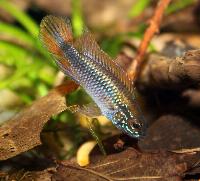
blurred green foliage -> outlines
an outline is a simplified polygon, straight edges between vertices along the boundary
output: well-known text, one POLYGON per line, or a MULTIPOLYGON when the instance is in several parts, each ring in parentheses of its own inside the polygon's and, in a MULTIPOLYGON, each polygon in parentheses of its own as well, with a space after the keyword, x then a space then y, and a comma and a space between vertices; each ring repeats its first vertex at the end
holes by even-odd
MULTIPOLYGON (((152 2, 152 0, 138 0, 140 1, 136 1, 136 2, 131 9, 129 13, 129 17, 132 18, 139 16, 152 2)), ((166 11, 166 14, 170 14, 175 12, 188 6, 198 1, 196 0, 176 0, 172 1, 170 5, 168 7, 166 11)))
POLYGON ((151 0, 138 0, 140 1, 136 1, 136 2, 132 8, 131 9, 129 13, 129 17, 132 18, 140 15, 145 9, 146 8, 148 7, 151 2, 151 0))
POLYGON ((81 0, 72 0, 72 10, 73 8, 72 15, 72 19, 71 17, 73 32, 75 37, 80 36, 82 33, 84 28, 84 24, 83 19, 81 5, 81 0))
POLYGON ((43 48, 39 40, 38 39, 39 27, 36 23, 32 18, 9 2, 5 0, 0 0, 0 7, 9 13, 22 27, 11 24, 0 22, 0 32, 1 36, 0 45, 0 63, 7 67, 12 71, 5 79, 1 80, 0 85, 0 89, 7 88, 17 92, 17 93, 22 99, 25 103, 29 103, 37 97, 45 95, 48 91, 48 89, 52 86, 55 79, 56 68, 53 64, 49 55, 43 48))
POLYGON ((179 0, 175 1, 172 1, 172 2, 168 7, 166 11, 166 14, 170 14, 175 12, 188 6, 192 4, 197 2, 197 0, 179 0))
POLYGON ((0 2, 0 6, 16 19, 33 37, 37 37, 38 36, 38 32, 39 30, 37 24, 28 16, 22 11, 21 12, 18 8, 8 1, 5 0, 1 0, 0 2))

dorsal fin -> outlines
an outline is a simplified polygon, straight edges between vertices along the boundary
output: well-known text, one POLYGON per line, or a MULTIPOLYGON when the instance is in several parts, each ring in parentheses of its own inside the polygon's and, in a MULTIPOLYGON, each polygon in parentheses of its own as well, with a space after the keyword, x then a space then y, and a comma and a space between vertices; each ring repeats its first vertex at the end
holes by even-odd
POLYGON ((73 72, 70 67, 70 64, 68 60, 64 55, 63 49, 62 48, 63 44, 67 43, 71 44, 73 41, 73 37, 70 23, 68 19, 60 17, 50 15, 43 18, 43 19, 40 25, 40 32, 39 36, 45 48, 52 54, 55 59, 55 61, 62 71, 72 78, 74 78, 75 74, 73 74, 73 72))
POLYGON ((93 36, 90 32, 87 31, 75 41, 74 46, 79 52, 89 57, 94 60, 98 60, 98 63, 105 67, 108 70, 114 74, 126 87, 129 91, 133 92, 133 84, 128 75, 113 59, 102 50, 96 42, 94 37, 93 36))

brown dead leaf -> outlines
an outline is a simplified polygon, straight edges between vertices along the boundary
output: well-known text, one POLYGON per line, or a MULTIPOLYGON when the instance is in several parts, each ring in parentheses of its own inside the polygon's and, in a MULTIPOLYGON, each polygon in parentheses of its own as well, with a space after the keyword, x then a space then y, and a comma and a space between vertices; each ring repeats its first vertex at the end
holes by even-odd
POLYGON ((66 180, 74 181, 85 180, 92 181, 96 180, 101 181, 106 180, 110 181, 129 180, 180 180, 184 172, 188 169, 188 165, 185 161, 185 159, 193 155, 181 154, 177 154, 166 152, 145 153, 141 153, 131 147, 125 151, 107 156, 93 156, 91 159, 91 164, 86 167, 81 167, 72 161, 65 161, 58 164, 57 172, 53 175, 52 179, 57 181, 66 180))
POLYGON ((150 127, 147 132, 147 136, 142 140, 139 141, 139 146, 142 150, 146 150, 146 151, 162 149, 167 150, 173 150, 188 149, 200 147, 200 128, 198 122, 198 118, 197 120, 189 118, 183 116, 171 115, 165 115, 161 117, 154 123, 150 127))
POLYGON ((48 96, 43 97, 36 101, 29 107, 19 113, 13 118, 1 127, 0 128, 0 160, 5 160, 9 158, 17 155, 28 150, 32 149, 32 148, 41 144, 40 137, 40 133, 42 130, 45 123, 49 120, 52 115, 55 115, 67 109, 65 98, 65 95, 77 89, 78 85, 71 81, 58 87, 49 92, 48 96))
POLYGON ((49 168, 41 171, 31 171, 19 170, 14 172, 8 173, 5 175, 1 177, 0 175, 0 179, 8 181, 31 181, 29 180, 36 181, 51 181, 51 178, 55 170, 55 168, 51 167, 53 168, 49 168))

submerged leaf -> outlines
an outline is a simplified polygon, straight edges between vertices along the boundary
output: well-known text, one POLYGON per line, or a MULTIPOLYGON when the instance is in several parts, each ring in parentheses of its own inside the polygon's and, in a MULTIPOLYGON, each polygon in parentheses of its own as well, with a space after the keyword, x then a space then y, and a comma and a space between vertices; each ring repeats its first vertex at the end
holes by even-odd
POLYGON ((53 180, 65 180, 66 177, 69 180, 91 180, 108 181, 131 180, 175 180, 179 181, 183 175, 184 172, 188 169, 189 165, 187 161, 188 157, 190 160, 194 155, 186 154, 175 154, 167 152, 147 153, 141 153, 133 149, 127 149, 125 151, 107 156, 93 156, 91 159, 91 164, 83 168, 79 166, 75 163, 71 161, 67 161, 61 162, 57 168, 57 172, 53 176, 53 180))
POLYGON ((36 146, 41 144, 40 138, 40 134, 45 124, 50 118, 53 115, 55 115, 67 109, 66 101, 65 98, 65 94, 68 94, 78 88, 78 85, 71 81, 58 87, 50 91, 48 95, 36 101, 29 107, 22 111, 9 121, 0 128, 0 160, 5 160, 9 158, 17 155, 21 153, 29 150, 36 146))

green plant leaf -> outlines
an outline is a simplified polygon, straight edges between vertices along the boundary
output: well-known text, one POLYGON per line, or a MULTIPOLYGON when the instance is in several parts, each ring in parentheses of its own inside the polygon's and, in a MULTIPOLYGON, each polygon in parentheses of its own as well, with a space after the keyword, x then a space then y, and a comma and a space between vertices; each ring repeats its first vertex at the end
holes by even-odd
POLYGON ((37 37, 39 32, 39 30, 38 26, 33 19, 32 19, 25 13, 18 8, 14 5, 8 1, 6 0, 0 0, 0 7, 2 8, 10 14, 25 28, 33 37, 37 37))
POLYGON ((75 38, 76 37, 81 35, 83 31, 84 27, 84 24, 82 16, 81 5, 81 0, 72 0, 72 25, 75 38))
POLYGON ((198 2, 195 0, 177 0, 179 1, 172 2, 168 7, 166 11, 166 14, 170 14, 175 12, 188 6, 192 4, 198 2))
POLYGON ((35 43, 33 38, 26 32, 17 27, 14 26, 6 23, 0 22, 0 32, 1 34, 0 38, 3 38, 5 36, 12 41, 12 39, 16 39, 16 41, 17 41, 24 44, 25 45, 29 46, 34 47, 35 43))
POLYGON ((151 0, 140 0, 136 1, 136 2, 131 9, 129 13, 129 17, 132 18, 140 15, 145 9, 146 8, 148 7, 151 2, 151 0))

